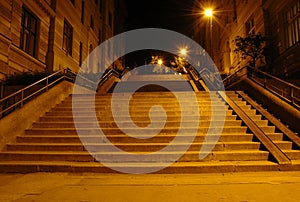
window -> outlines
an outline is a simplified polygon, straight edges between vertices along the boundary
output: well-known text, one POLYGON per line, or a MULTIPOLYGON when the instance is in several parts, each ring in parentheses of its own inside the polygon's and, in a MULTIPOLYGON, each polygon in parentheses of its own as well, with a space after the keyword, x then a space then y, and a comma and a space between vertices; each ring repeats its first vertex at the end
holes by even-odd
POLYGON ((20 42, 20 48, 29 54, 35 57, 36 57, 37 41, 37 35, 38 23, 38 19, 29 11, 25 8, 23 6, 22 15, 21 27, 20 42))
POLYGON ((90 17, 90 26, 93 30, 94 28, 94 20, 92 14, 90 17))
POLYGON ((300 38, 300 1, 298 0, 296 4, 295 4, 287 11, 286 16, 287 24, 286 22, 287 28, 287 48, 288 48, 299 42, 300 38))
POLYGON ((84 23, 84 14, 85 6, 85 2, 86 1, 82 0, 81 13, 81 23, 84 23))
POLYGON ((253 18, 253 16, 251 17, 250 18, 245 24, 245 27, 246 35, 254 35, 255 33, 254 16, 253 18))
POLYGON ((67 55, 72 55, 72 43, 73 33, 73 29, 69 22, 66 20, 64 21, 63 38, 63 50, 65 50, 67 55))
POLYGON ((84 43, 80 42, 79 49, 79 66, 83 65, 82 64, 82 56, 83 48, 83 44, 84 43))

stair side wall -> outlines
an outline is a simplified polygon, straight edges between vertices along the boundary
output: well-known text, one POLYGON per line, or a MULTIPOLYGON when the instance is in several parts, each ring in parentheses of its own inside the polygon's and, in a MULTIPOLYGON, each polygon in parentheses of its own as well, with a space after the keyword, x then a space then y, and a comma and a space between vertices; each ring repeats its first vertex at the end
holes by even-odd
POLYGON ((291 106, 283 100, 279 98, 273 94, 249 79, 247 78, 246 78, 234 86, 230 88, 231 90, 235 89, 236 90, 242 90, 249 94, 255 101, 261 104, 268 109, 268 111, 272 113, 276 117, 281 120, 284 124, 289 125, 290 128, 299 134, 300 134, 300 115, 299 110, 291 106))
POLYGON ((64 81, 49 90, 23 106, 22 108, 18 109, 10 114, 1 119, 0 120, 0 150, 4 149, 6 144, 14 141, 18 135, 22 135, 26 129, 30 128, 33 122, 38 120, 40 116, 41 116, 72 93, 73 88, 73 84, 66 81, 64 81))

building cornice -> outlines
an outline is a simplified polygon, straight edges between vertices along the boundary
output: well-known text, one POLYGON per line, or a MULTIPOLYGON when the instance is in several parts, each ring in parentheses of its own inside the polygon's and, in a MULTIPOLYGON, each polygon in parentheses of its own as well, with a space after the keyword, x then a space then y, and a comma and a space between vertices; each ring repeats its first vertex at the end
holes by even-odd
POLYGON ((34 0, 35 3, 45 12, 52 17, 54 17, 56 14, 52 7, 44 0, 34 0))

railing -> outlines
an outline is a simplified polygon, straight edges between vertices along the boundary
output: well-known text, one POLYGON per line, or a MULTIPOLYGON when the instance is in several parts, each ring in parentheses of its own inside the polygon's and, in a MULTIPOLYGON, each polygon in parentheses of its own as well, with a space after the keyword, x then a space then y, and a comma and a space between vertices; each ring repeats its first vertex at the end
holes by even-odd
POLYGON ((0 98, 1 100, 4 96, 4 80, 0 79, 0 98))
POLYGON ((199 79, 199 74, 195 68, 191 65, 187 68, 188 73, 191 75, 191 76, 194 81, 198 81, 199 79))
POLYGON ((223 79, 223 83, 225 87, 227 87, 241 79, 243 77, 247 75, 247 66, 243 66, 245 67, 242 67, 238 69, 225 78, 223 79))
POLYGON ((250 68, 251 72, 248 74, 248 78, 260 85, 274 94, 278 96, 292 105, 300 109, 300 87, 296 86, 285 81, 260 70, 255 70, 252 68, 250 68))
POLYGON ((27 101, 40 94, 43 92, 47 91, 53 86, 57 83, 64 79, 64 71, 66 70, 60 70, 24 88, 11 94, 0 100, 0 118, 15 110, 17 108, 21 108, 27 101))
POLYGON ((16 109, 21 107, 30 100, 43 93, 46 92, 55 85, 64 80, 67 80, 74 83, 76 78, 76 84, 92 89, 96 89, 98 84, 94 82, 78 74, 78 75, 67 68, 68 69, 63 69, 56 72, 30 85, 9 95, 4 98, 0 99, 0 118, 1 118, 10 113, 16 109))
POLYGON ((65 68, 65 79, 69 81, 75 83, 76 81, 76 84, 87 88, 91 90, 96 90, 98 85, 98 84, 90 79, 85 77, 80 73, 76 73, 67 68, 66 70, 65 68))
POLYGON ((120 78, 122 74, 121 74, 117 71, 113 69, 110 69, 106 72, 105 72, 101 78, 100 82, 98 84, 98 88, 104 84, 111 76, 116 76, 114 77, 120 78))

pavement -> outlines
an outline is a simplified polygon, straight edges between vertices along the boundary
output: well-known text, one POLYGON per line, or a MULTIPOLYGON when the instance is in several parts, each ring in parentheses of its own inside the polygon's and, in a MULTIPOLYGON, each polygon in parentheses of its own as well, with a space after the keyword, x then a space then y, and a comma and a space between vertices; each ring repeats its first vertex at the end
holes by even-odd
POLYGON ((154 202, 169 201, 182 202, 217 201, 222 202, 226 201, 231 202, 270 201, 274 202, 279 201, 300 201, 300 172, 281 172, 224 173, 210 174, 147 174, 143 175, 121 174, 72 173, 41 173, 19 174, 0 174, 0 201, 27 202, 39 201, 44 202, 52 201, 75 202, 90 202, 94 201, 107 202, 145 202, 149 201, 154 202))

